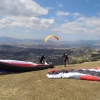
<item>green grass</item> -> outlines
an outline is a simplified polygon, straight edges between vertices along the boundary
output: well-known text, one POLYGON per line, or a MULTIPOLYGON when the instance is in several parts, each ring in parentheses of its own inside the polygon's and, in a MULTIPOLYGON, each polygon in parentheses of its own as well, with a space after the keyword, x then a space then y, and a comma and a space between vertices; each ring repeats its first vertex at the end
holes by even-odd
MULTIPOLYGON (((25 73, 15 74, 0 74, 0 100, 100 100, 100 84, 99 82, 89 81, 82 80, 70 79, 51 79, 47 78, 46 73, 47 75, 48 70, 51 70, 49 69, 45 69, 47 70, 34 71, 25 73)), ((95 61, 97 62, 86 62, 81 64, 69 65, 65 68, 64 66, 55 66, 56 71, 57 70, 64 69, 70 69, 89 68, 93 68, 100 67, 100 61, 95 61)))

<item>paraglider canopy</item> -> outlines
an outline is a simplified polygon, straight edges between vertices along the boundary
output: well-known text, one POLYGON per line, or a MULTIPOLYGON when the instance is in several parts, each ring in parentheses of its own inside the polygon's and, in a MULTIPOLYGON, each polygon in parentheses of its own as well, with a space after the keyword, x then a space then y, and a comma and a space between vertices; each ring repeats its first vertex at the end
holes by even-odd
POLYGON ((53 35, 50 35, 45 38, 45 43, 51 38, 55 38, 56 40, 60 40, 59 39, 57 36, 53 35))

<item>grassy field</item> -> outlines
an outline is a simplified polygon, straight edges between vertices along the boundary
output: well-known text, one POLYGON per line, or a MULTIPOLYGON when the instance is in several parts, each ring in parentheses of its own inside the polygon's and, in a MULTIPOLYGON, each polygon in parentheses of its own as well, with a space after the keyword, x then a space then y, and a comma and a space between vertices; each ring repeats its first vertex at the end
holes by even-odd
MULTIPOLYGON (((48 70, 51 70, 49 69, 45 69, 47 70, 34 71, 25 73, 13 74, 6 74, 0 73, 0 100, 100 100, 100 84, 99 82, 89 81, 82 80, 68 79, 51 79, 47 78, 46 73, 47 75, 48 70)), ((97 62, 86 62, 81 64, 69 65, 65 68, 64 66, 55 66, 55 68, 56 70, 61 69, 68 69, 75 68, 73 69, 86 68, 93 68, 100 67, 100 61, 95 61, 97 62)))

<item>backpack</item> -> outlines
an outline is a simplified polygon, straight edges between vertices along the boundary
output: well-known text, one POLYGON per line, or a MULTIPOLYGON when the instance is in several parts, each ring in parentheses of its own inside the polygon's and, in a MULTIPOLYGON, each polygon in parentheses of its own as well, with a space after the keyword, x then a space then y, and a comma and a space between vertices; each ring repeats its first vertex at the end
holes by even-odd
POLYGON ((40 59, 45 59, 44 55, 42 55, 41 54, 40 59))
POLYGON ((65 57, 65 53, 63 53, 62 58, 64 61, 65 57))
POLYGON ((63 60, 67 60, 68 58, 68 56, 65 52, 62 57, 63 57, 63 60))

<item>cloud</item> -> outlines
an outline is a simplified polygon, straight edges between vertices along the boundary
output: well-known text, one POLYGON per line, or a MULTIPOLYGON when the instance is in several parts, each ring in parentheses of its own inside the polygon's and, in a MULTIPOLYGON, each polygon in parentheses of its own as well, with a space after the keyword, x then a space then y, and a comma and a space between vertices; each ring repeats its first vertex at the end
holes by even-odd
POLYGON ((69 12, 57 11, 56 14, 58 16, 67 16, 71 14, 69 12))
POLYGON ((57 1, 58 8, 59 7, 63 7, 62 3, 57 1))
POLYGON ((46 15, 48 14, 48 9, 46 8, 44 8, 37 4, 35 1, 31 0, 1 0, 0 3, 0 16, 3 16, 0 19, 0 28, 9 27, 20 26, 34 29, 37 28, 35 29, 39 28, 38 29, 48 28, 54 23, 54 19, 50 19, 40 18, 37 16, 46 15))
POLYGON ((69 16, 69 15, 74 17, 74 18, 78 17, 83 16, 83 15, 77 12, 73 13, 72 14, 68 12, 58 11, 57 10, 56 15, 60 17, 65 16, 69 16))
POLYGON ((53 23, 54 25, 54 19, 47 19, 43 18, 31 17, 30 18, 24 17, 16 17, 18 18, 14 17, 10 17, 9 19, 9 16, 7 20, 7 18, 2 19, 1 22, 0 26, 2 26, 1 29, 4 25, 4 27, 10 26, 9 27, 21 26, 33 29, 42 29, 49 28, 53 23), (12 22, 11 20, 12 18, 12 22))
POLYGON ((10 16, 28 16, 26 17, 37 16, 44 15, 48 14, 48 10, 42 7, 35 2, 31 0, 1 0, 0 3, 0 13, 1 15, 10 16))
POLYGON ((30 32, 30 30, 26 30, 26 32, 30 32))
POLYGON ((52 7, 47 7, 48 10, 53 9, 55 8, 52 7))
POLYGON ((10 20, 6 18, 2 18, 4 19, 0 19, 0 29, 5 27, 9 27, 7 26, 11 27, 9 25, 11 24, 11 20, 10 20))
POLYGON ((99 7, 100 5, 100 4, 95 4, 96 7, 99 7))
POLYGON ((86 3, 89 3, 90 0, 86 0, 86 3))
POLYGON ((81 16, 83 15, 79 13, 73 13, 72 16, 73 14, 74 18, 81 16))
POLYGON ((100 18, 94 17, 89 18, 83 17, 78 18, 77 20, 70 22, 67 21, 67 22, 61 25, 57 26, 54 28, 53 27, 53 31, 55 31, 67 34, 100 34, 100 18))

